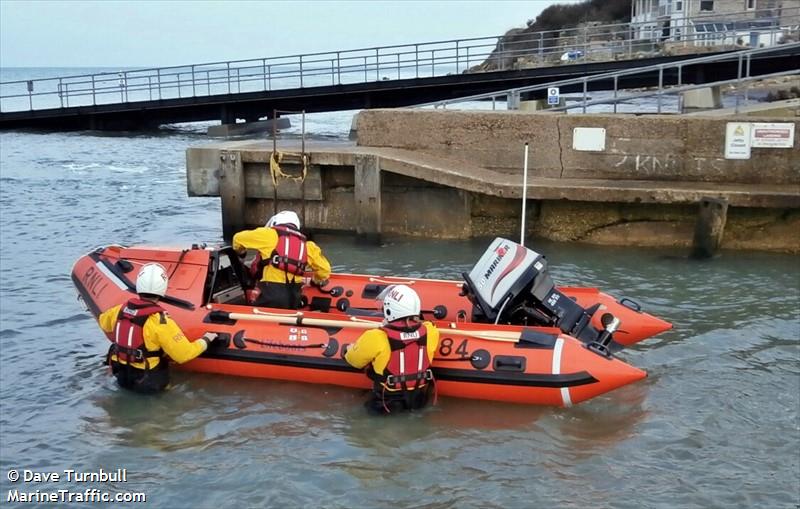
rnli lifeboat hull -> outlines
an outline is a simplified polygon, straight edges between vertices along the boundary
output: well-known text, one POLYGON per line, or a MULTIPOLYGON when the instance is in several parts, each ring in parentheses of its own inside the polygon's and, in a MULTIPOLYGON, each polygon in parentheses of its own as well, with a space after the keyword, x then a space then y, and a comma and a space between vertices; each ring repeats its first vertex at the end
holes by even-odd
MULTIPOLYGON (((394 277, 379 277, 341 273, 331 275, 328 285, 322 289, 312 286, 306 286, 303 291, 307 301, 312 307, 323 308, 330 307, 330 312, 354 315, 367 315, 377 310, 375 298, 383 288, 391 284, 408 284, 419 294, 425 319, 463 322, 471 320, 473 305, 463 293, 463 282, 457 281, 394 277)), ((598 330, 602 330, 601 316, 607 312, 620 319, 622 326, 614 335, 614 341, 623 346, 628 346, 673 328, 671 324, 643 311, 638 303, 626 298, 618 299, 595 288, 559 287, 560 291, 586 309, 599 305, 602 312, 594 313, 590 323, 598 330)))
MULTIPOLYGON (((135 295, 135 277, 139 267, 146 262, 160 262, 170 275, 169 288, 161 304, 191 338, 207 332, 219 333, 223 339, 202 356, 180 367, 190 371, 336 385, 355 388, 369 388, 371 383, 362 372, 351 367, 342 358, 345 345, 354 342, 366 327, 375 327, 378 323, 339 314, 309 311, 296 312, 253 307, 245 304, 243 286, 237 280, 240 270, 230 249, 193 249, 187 250, 110 246, 82 256, 73 267, 72 278, 80 298, 95 317, 102 311, 125 301, 135 295)), ((445 396, 544 405, 567 406, 584 401, 645 377, 645 372, 614 357, 598 354, 579 341, 553 328, 504 326, 438 321, 441 337, 434 364, 437 392, 445 396)))

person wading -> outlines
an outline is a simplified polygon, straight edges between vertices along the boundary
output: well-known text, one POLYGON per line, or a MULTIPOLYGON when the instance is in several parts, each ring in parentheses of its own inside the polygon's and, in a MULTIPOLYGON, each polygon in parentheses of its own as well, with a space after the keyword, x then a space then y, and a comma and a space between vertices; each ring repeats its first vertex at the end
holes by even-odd
POLYGON ((204 352, 218 336, 213 333, 207 333, 200 339, 190 342, 180 328, 157 303, 165 295, 168 285, 168 277, 164 267, 156 263, 148 263, 141 268, 136 281, 137 298, 130 299, 127 303, 110 308, 98 316, 98 322, 102 330, 108 334, 112 343, 108 355, 108 361, 120 386, 141 393, 154 393, 163 390, 169 383, 169 358, 180 364, 190 361, 204 352))
POLYGON ((381 327, 364 332, 355 343, 347 348, 344 359, 355 368, 361 369, 369 365, 366 373, 374 382, 372 395, 365 405, 370 413, 385 414, 398 410, 410 410, 423 408, 427 403, 431 389, 434 385, 431 367, 439 340, 439 331, 432 323, 420 320, 421 303, 416 291, 405 285, 390 285, 381 294, 384 321, 381 327))
POLYGON ((313 283, 321 287, 326 286, 331 271, 330 264, 317 244, 308 240, 300 231, 300 220, 294 211, 281 211, 269 219, 265 226, 236 233, 233 238, 233 249, 243 256, 248 248, 258 252, 252 267, 256 278, 260 270, 261 276, 258 286, 260 292, 253 305, 289 309, 298 309, 301 305, 301 290, 303 282, 303 276, 307 268, 313 270, 313 283))

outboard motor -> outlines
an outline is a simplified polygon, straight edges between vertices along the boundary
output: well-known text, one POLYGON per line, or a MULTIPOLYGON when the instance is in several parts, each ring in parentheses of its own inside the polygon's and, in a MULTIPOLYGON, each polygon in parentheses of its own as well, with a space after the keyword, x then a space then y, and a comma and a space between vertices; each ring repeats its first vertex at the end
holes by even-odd
POLYGON ((597 340, 599 332, 588 324, 599 305, 585 309, 557 289, 547 270, 547 263, 543 255, 507 239, 495 238, 469 274, 463 273, 466 294, 473 303, 473 321, 522 325, 538 325, 558 327, 565 333, 588 342, 597 340))

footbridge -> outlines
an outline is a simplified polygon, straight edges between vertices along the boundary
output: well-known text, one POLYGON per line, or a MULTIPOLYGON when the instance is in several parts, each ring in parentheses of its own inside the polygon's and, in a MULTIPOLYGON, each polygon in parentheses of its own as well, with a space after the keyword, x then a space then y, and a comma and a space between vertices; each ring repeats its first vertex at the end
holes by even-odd
POLYGON ((690 63, 699 55, 729 54, 737 49, 736 43, 724 38, 709 47, 687 37, 670 47, 663 41, 634 41, 635 25, 627 24, 585 28, 577 31, 537 32, 511 38, 505 36, 455 40, 267 58, 68 76, 58 76, 0 83, 0 129, 36 128, 61 130, 76 129, 132 129, 151 128, 163 124, 198 121, 219 121, 225 124, 275 117, 277 111, 317 112, 409 106, 593 76, 620 72, 618 80, 593 80, 594 90, 662 86, 668 82, 700 84, 745 76, 778 73, 797 68, 800 52, 796 44, 778 45, 781 27, 770 24, 774 50, 756 53, 751 58, 711 59, 690 63), (623 71, 643 67, 653 68, 653 72, 627 74, 623 71), (686 66, 673 65, 686 60, 686 66))

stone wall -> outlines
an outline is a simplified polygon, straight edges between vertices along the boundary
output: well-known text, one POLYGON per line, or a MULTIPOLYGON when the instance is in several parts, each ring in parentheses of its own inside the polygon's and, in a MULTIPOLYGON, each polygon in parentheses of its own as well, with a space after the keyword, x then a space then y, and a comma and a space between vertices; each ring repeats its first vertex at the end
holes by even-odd
MULTIPOLYGON (((358 114, 358 144, 366 146, 402 148, 449 157, 476 165, 521 174, 523 163, 523 144, 530 143, 529 170, 531 176, 625 180, 690 181, 751 184, 787 184, 800 182, 800 120, 779 119, 795 123, 795 140, 793 149, 754 148, 749 160, 724 159, 725 128, 731 118, 659 115, 582 115, 534 114, 512 111, 367 110, 358 114), (601 153, 573 150, 573 135, 575 127, 598 127, 606 129, 606 147, 601 153)), ((742 117, 747 122, 773 122, 777 119, 742 117)))

